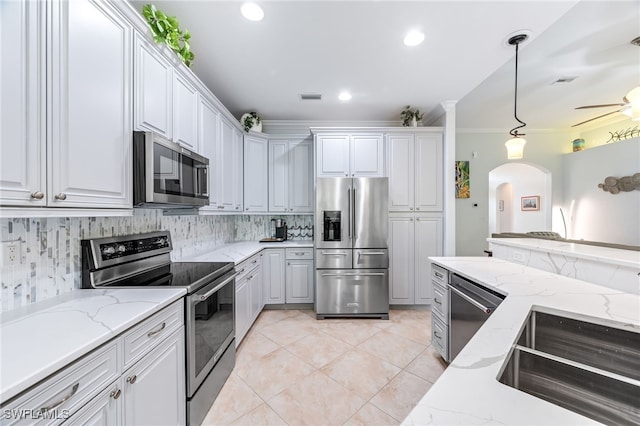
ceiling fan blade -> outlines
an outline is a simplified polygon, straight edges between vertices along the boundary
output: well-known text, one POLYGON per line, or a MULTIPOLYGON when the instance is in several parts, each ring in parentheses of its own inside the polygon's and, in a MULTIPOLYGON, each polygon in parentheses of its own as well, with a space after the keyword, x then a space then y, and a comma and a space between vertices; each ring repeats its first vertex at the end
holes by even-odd
POLYGON ((593 105, 589 105, 577 107, 575 108, 576 110, 583 109, 597 108, 606 107, 620 106, 624 106, 627 104, 625 103, 615 103, 611 104, 607 104, 593 105))
POLYGON ((618 111, 613 111, 590 119, 573 125, 570 127, 576 127, 589 122, 614 114, 619 112, 622 110, 616 110, 618 111))

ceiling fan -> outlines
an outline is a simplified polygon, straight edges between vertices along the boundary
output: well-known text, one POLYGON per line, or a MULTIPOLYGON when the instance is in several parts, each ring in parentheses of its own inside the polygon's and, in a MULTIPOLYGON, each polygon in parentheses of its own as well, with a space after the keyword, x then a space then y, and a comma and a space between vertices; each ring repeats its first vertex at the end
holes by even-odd
POLYGON ((623 99, 622 103, 601 104, 595 105, 587 105, 574 108, 577 110, 597 108, 622 107, 618 109, 589 119, 573 125, 572 127, 576 127, 589 122, 620 112, 631 117, 632 119, 636 120, 640 119, 640 117, 633 117, 640 105, 640 85, 629 92, 623 99))

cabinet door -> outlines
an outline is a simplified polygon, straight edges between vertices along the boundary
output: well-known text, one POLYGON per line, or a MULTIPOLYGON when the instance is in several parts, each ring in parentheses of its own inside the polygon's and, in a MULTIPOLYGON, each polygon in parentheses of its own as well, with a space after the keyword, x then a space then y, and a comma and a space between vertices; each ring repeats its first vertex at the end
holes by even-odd
POLYGON ((110 426, 123 424, 122 417, 123 406, 122 387, 122 379, 119 379, 107 388, 76 413, 67 421, 63 424, 67 426, 82 426, 86 425, 99 426, 110 426))
POLYGON ((289 150, 289 143, 285 140, 269 140, 269 212, 284 212, 288 210, 289 206, 289 150))
POLYGON ((243 193, 244 187, 243 182, 244 178, 243 169, 244 171, 243 158, 244 146, 242 133, 235 126, 233 129, 233 141, 234 157, 233 161, 234 167, 234 210, 240 214, 243 210, 244 197, 243 193))
POLYGON ((389 211, 410 211, 414 209, 414 135, 410 134, 389 134, 387 137, 387 166, 389 181, 389 211))
POLYGON ((43 33, 44 3, 33 1, 1 1, 0 6, 0 58, 3 65, 0 75, 0 151, 0 205, 15 205, 42 206, 46 204, 46 176, 45 101, 45 62, 43 33))
POLYGON ((350 153, 349 146, 349 135, 317 135, 317 154, 317 177, 344 177, 349 176, 349 157, 350 153))
POLYGON ((415 217, 415 304, 431 304, 433 297, 433 288, 431 276, 431 263, 428 257, 435 256, 442 256, 442 250, 443 241, 442 232, 442 219, 440 215, 429 216, 425 215, 421 215, 415 217))
POLYGON ((313 188, 313 149, 311 141, 303 141, 299 142, 290 142, 288 159, 289 165, 289 176, 288 180, 289 194, 289 211, 294 212, 313 212, 314 197, 313 188))
POLYGON ((126 381, 123 385, 124 407, 124 417, 126 425, 178 425, 186 423, 185 357, 184 327, 181 327, 169 337, 123 374, 126 381))
POLYGON ((250 275, 248 274, 236 283, 235 306, 235 327, 236 347, 238 347, 242 341, 250 325, 251 315, 251 296, 249 280, 250 275))
POLYGON ((263 284, 265 304, 281 304, 285 303, 285 253, 284 249, 268 249, 263 251, 264 256, 262 261, 263 273, 263 284))
POLYGON ((263 307, 262 303, 263 297, 262 298, 263 282, 263 274, 262 267, 260 266, 252 271, 248 279, 248 284, 250 288, 250 312, 249 319, 250 317, 249 327, 251 326, 259 314, 263 307))
POLYGON ((313 279, 314 273, 312 260, 287 260, 286 273, 286 303, 314 303, 314 292, 313 279))
POLYGON ((238 185, 235 178, 237 171, 234 162, 236 151, 234 145, 233 126, 226 118, 221 117, 220 123, 221 125, 220 140, 218 156, 219 161, 217 169, 217 174, 218 202, 217 209, 221 210, 230 211, 235 210, 236 202, 235 198, 236 194, 235 186, 238 185))
POLYGON ((384 169, 384 152, 383 135, 352 135, 350 147, 350 174, 354 177, 380 177, 385 176, 384 169))
POLYGON ((415 172, 416 192, 415 208, 419 211, 442 211, 443 175, 443 159, 442 134, 434 134, 432 135, 416 135, 416 148, 415 152, 416 162, 415 172))
POLYGON ((412 216, 390 216, 389 221, 389 270, 390 276, 389 280, 390 290, 390 304, 414 304, 414 220, 412 216))
POLYGON ((149 130, 158 133, 169 139, 172 138, 173 107, 172 103, 173 79, 173 69, 170 63, 160 55, 150 43, 146 41, 142 35, 135 32, 135 48, 134 67, 135 73, 134 96, 134 112, 135 130, 149 130))
POLYGON ((220 126, 219 119, 219 112, 207 101, 201 97, 199 112, 199 137, 202 155, 209 159, 209 192, 210 208, 217 207, 218 198, 217 175, 217 170, 220 166, 220 162, 218 158, 218 146, 220 142, 220 135, 219 130, 220 126))
POLYGON ((245 135, 244 140, 244 210, 247 212, 266 212, 268 208, 268 172, 267 168, 268 160, 268 140, 251 136, 245 135))
POLYGON ((132 141, 131 85, 132 75, 132 26, 106 2, 88 1, 52 2, 51 31, 51 84, 48 88, 51 108, 47 117, 51 132, 51 142, 48 146, 48 205, 55 207, 131 207, 132 179, 131 147, 132 141))
POLYGON ((186 148, 199 153, 200 151, 198 141, 198 125, 197 121, 198 115, 198 100, 199 96, 196 89, 185 77, 174 71, 173 116, 173 140, 186 148))

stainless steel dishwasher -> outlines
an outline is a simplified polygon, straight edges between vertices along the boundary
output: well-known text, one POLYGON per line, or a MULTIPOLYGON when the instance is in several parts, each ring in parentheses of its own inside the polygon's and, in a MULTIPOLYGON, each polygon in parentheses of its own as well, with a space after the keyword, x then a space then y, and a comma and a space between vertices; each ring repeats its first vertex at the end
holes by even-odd
POLYGON ((456 274, 451 274, 449 285, 450 293, 450 321, 449 328, 450 356, 449 360, 452 361, 478 330, 501 302, 506 297, 492 290, 482 286, 456 274))

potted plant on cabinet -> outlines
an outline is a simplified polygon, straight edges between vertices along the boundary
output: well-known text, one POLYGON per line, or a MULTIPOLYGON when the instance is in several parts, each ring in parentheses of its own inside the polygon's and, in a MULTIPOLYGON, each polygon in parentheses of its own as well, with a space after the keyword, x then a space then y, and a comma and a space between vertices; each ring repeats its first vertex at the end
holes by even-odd
POLYGON ((250 112, 242 115, 240 122, 246 132, 253 131, 258 132, 262 132, 262 124, 261 119, 256 112, 250 112))
POLYGON ((410 106, 411 105, 407 105, 404 110, 400 114, 402 119, 402 123, 403 127, 417 127, 417 122, 422 120, 424 114, 420 113, 419 109, 412 110, 410 106))
POLYGON ((174 16, 168 16, 164 13, 156 8, 154 4, 147 4, 143 6, 142 13, 153 33, 154 41, 159 44, 164 43, 176 53, 188 68, 195 57, 194 53, 190 49, 190 40, 191 36, 188 31, 182 31, 179 27, 178 19, 174 16))

